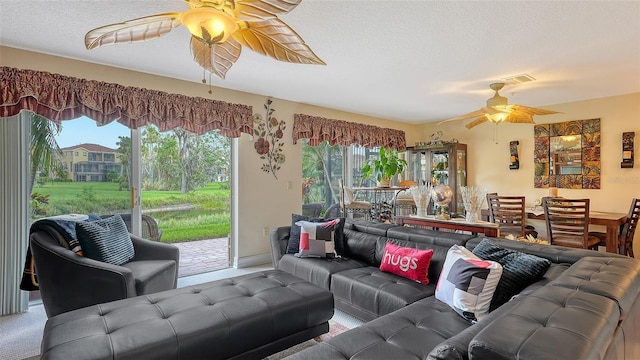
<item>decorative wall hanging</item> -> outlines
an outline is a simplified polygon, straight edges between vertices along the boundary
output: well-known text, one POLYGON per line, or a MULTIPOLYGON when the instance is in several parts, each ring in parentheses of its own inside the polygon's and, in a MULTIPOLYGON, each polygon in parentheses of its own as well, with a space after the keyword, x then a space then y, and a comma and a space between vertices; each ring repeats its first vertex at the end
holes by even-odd
POLYGON ((600 189, 601 167, 601 136, 600 119, 590 119, 588 120, 581 120, 539 125, 534 126, 535 147, 534 152, 534 187, 539 188, 600 189))
POLYGON ((634 142, 635 132, 624 132, 622 138, 622 152, 623 156, 622 157, 621 168, 633 168, 634 164, 634 142))
POLYGON ((519 145, 519 141, 511 141, 509 146, 510 150, 510 160, 509 169, 513 170, 518 169, 519 169, 519 159, 518 155, 517 146, 519 145))
POLYGON ((286 126, 284 121, 280 121, 272 115, 275 109, 271 108, 272 100, 268 99, 264 107, 266 111, 266 117, 263 119, 259 113, 254 114, 254 134, 257 138, 254 144, 254 146, 261 159, 268 161, 261 166, 262 171, 272 173, 277 180, 276 172, 281 168, 281 164, 285 163, 285 156, 283 150, 284 143, 282 140, 284 131, 286 126))

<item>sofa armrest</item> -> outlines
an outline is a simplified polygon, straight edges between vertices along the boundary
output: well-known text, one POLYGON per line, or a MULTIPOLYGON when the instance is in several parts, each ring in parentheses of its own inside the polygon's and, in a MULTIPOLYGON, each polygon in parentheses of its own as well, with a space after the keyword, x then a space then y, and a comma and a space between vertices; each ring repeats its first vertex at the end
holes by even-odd
POLYGON ((133 274, 129 269, 80 256, 58 244, 56 240, 46 231, 40 230, 30 234, 30 244, 36 269, 36 274, 41 292, 42 299, 48 317, 61 313, 96 304, 136 296, 135 282, 133 274))
POLYGON ((131 239, 134 247, 135 255, 132 261, 141 260, 175 260, 177 268, 179 264, 179 248, 172 244, 168 244, 149 240, 130 234, 131 239))
POLYGON ((270 235, 271 247, 272 263, 274 268, 276 268, 280 260, 286 252, 288 243, 291 226, 282 226, 276 228, 272 230, 270 235))

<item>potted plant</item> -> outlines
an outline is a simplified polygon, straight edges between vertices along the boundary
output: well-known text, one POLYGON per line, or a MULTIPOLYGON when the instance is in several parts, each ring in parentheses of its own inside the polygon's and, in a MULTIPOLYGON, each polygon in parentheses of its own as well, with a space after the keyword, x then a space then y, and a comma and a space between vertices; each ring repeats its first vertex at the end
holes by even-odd
POLYGON ((397 174, 402 173, 407 165, 407 161, 399 157, 399 153, 393 149, 388 149, 381 147, 379 151, 379 159, 369 159, 365 165, 361 168, 361 178, 369 178, 374 175, 380 187, 389 187, 391 178, 397 174))

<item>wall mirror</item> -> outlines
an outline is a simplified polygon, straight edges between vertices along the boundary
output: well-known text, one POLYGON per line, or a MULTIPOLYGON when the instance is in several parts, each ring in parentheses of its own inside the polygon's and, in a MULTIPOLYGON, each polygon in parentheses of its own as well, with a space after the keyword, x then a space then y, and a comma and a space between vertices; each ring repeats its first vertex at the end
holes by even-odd
POLYGON ((551 187, 581 189, 600 189, 600 119, 585 120, 571 121, 559 123, 535 125, 534 130, 535 141, 534 160, 534 187, 539 188, 546 188, 551 187))

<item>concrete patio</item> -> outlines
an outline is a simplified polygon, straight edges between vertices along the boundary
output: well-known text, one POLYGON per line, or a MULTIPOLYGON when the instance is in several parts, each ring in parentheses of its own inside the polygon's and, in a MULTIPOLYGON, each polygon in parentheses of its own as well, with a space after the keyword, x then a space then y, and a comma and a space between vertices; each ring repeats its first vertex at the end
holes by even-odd
POLYGON ((229 258, 228 239, 226 238, 209 239, 177 243, 173 244, 180 248, 180 260, 178 276, 182 277, 229 268, 229 258))

